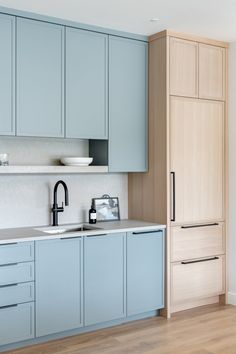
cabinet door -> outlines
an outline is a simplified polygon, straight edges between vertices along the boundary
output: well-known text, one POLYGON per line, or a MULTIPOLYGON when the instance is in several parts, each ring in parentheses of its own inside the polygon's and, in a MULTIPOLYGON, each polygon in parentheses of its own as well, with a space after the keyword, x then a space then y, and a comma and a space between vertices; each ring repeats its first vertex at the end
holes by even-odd
POLYGON ((108 82, 108 36, 79 29, 67 28, 66 31, 66 137, 71 138, 102 139, 107 139, 107 122, 108 94, 107 90, 108 82))
POLYGON ((170 94, 173 95, 192 97, 198 97, 198 43, 196 42, 179 39, 170 37, 170 94))
POLYGON ((17 21, 17 135, 21 136, 64 137, 64 74, 64 42, 64 30, 63 26, 56 25, 43 22, 19 18, 17 21))
POLYGON ((170 111, 170 139, 171 189, 172 198, 171 209, 171 218, 173 222, 180 223, 209 222, 210 221, 223 220, 223 202, 224 156, 224 104, 220 102, 192 99, 172 97, 170 111))
POLYGON ((125 298, 125 271, 126 273, 125 264, 126 255, 125 252, 125 233, 118 234, 86 237, 85 241, 84 266, 85 264, 84 275, 84 298, 85 302, 84 306, 85 320, 85 326, 118 319, 124 317, 126 313, 125 298))
POLYGON ((204 98, 220 100, 225 100, 225 89, 226 65, 225 52, 225 48, 218 47, 210 45, 199 44, 199 97, 204 98))
POLYGON ((29 303, 0 307, 0 345, 4 345, 16 342, 25 341, 23 340, 33 339, 35 335, 34 332, 34 302, 29 302, 29 303))
POLYGON ((116 37, 110 36, 109 39, 109 169, 111 172, 134 171, 147 171, 147 53, 148 45, 144 42, 116 37))
POLYGON ((36 252, 36 273, 35 277, 36 285, 36 336, 42 336, 75 328, 82 326, 82 297, 81 293, 82 289, 82 240, 79 238, 61 239, 36 242, 35 248, 36 252))
POLYGON ((127 314, 130 315, 140 314, 148 311, 160 309, 164 307, 164 240, 163 231, 142 232, 138 232, 128 233, 127 244, 127 314))
POLYGON ((0 135, 15 135, 15 17, 6 15, 0 15, 0 46, 1 50, 0 61, 0 124, 0 135))

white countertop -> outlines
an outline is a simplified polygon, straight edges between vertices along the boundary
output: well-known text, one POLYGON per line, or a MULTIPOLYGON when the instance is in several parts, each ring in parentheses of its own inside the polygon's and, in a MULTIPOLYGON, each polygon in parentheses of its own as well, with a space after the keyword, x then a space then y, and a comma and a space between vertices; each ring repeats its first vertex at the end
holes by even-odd
MULTIPOLYGON (((72 232, 63 233, 57 234, 49 234, 37 229, 42 229, 44 226, 27 227, 15 228, 4 229, 0 229, 0 244, 13 243, 18 242, 33 241, 53 239, 62 238, 67 238, 90 235, 97 235, 115 233, 121 232, 138 231, 142 230, 146 231, 150 231, 160 229, 165 229, 166 225, 152 223, 134 220, 122 220, 118 221, 99 222, 94 225, 83 223, 83 225, 96 228, 91 230, 72 232)), ((70 227, 75 228, 80 226, 82 224, 71 224, 61 225, 55 228, 64 228, 70 227)), ((45 229, 50 228, 50 226, 46 226, 45 229)))

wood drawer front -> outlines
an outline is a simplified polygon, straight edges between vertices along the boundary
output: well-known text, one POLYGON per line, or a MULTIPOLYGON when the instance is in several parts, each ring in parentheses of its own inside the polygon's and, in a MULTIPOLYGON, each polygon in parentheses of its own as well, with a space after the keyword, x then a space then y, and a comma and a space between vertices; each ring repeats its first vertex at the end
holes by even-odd
POLYGON ((22 242, 20 243, 15 243, 3 245, 0 245, 0 265, 12 263, 26 262, 34 260, 34 242, 22 242))
POLYGON ((17 304, 34 301, 34 282, 26 282, 28 283, 13 284, 0 287, 0 307, 5 306, 17 304))
POLYGON ((190 228, 174 227, 171 228, 171 261, 174 262, 186 259, 193 259, 206 257, 223 254, 225 253, 225 245, 224 224, 220 223, 217 225, 190 228))
POLYGON ((3 285, 19 283, 34 281, 34 263, 32 262, 27 262, 25 263, 11 264, 4 266, 0 266, 0 286, 3 285))
POLYGON ((4 345, 33 338, 34 338, 34 304, 32 301, 31 303, 27 303, 14 306, 0 308, 0 345, 4 345))
POLYGON ((217 259, 212 258, 199 262, 186 264, 178 263, 172 264, 171 285, 171 302, 172 306, 194 300, 215 296, 224 293, 225 288, 224 279, 225 260, 224 256, 220 256, 215 258, 217 259))

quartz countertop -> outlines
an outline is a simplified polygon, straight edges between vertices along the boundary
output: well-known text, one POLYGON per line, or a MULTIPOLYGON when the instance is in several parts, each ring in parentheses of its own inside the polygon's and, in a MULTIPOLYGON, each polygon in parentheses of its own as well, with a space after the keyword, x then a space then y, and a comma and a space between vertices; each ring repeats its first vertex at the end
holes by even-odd
POLYGON ((47 240, 51 239, 66 238, 76 237, 81 236, 107 234, 134 231, 150 231, 160 229, 165 229, 166 225, 152 223, 135 220, 126 220, 103 222, 99 222, 93 225, 86 223, 80 223, 60 225, 54 229, 72 228, 76 228, 82 225, 92 228, 90 230, 78 231, 67 232, 65 233, 49 234, 42 231, 43 228, 48 229, 53 227, 50 226, 44 226, 26 227, 16 228, 0 229, 0 244, 1 244, 30 241, 47 240))

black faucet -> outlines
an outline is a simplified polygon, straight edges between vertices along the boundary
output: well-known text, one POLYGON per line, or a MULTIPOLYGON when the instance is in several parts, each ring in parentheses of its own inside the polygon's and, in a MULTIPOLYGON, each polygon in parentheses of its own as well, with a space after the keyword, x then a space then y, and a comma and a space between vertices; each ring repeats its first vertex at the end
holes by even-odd
POLYGON ((52 226, 58 226, 58 213, 64 211, 64 206, 62 201, 62 207, 58 207, 57 200, 57 193, 58 187, 60 184, 64 187, 65 195, 65 206, 69 206, 68 190, 67 186, 65 182, 61 180, 60 180, 55 184, 54 189, 54 198, 52 210, 53 216, 53 222, 52 226))

